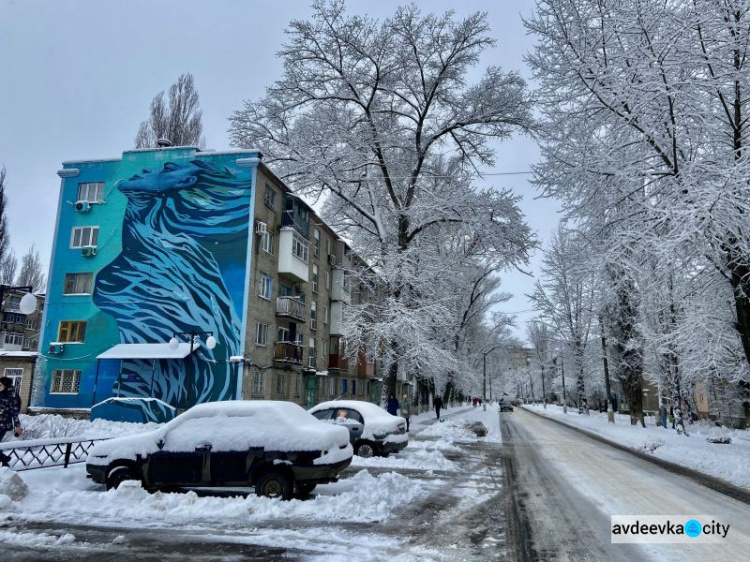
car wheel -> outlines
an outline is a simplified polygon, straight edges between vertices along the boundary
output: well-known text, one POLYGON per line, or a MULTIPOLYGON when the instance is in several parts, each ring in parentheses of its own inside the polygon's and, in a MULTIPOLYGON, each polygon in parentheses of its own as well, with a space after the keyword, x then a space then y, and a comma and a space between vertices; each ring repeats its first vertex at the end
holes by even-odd
POLYGON ((368 442, 361 442, 356 445, 355 454, 361 457, 366 458, 370 458, 374 456, 376 452, 373 444, 368 442))
POLYGON ((296 487, 296 495, 299 497, 304 497, 308 495, 315 489, 317 484, 313 483, 298 483, 296 487))
POLYGON ((127 480, 140 480, 132 467, 124 466, 116 466, 107 474, 106 481, 106 488, 109 490, 118 488, 121 483, 127 480))
POLYGON ((287 476, 280 472, 274 471, 267 471, 258 480, 255 487, 255 491, 258 496, 264 496, 272 499, 279 498, 286 500, 291 499, 293 490, 291 481, 287 476))

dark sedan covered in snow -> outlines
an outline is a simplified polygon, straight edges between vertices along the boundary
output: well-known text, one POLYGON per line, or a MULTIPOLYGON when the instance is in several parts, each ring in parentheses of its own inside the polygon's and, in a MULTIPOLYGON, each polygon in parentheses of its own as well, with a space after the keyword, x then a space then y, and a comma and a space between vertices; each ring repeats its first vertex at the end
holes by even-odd
POLYGON ((293 495, 309 493, 317 484, 336 481, 338 474, 351 463, 353 452, 346 428, 322 423, 294 403, 269 401, 230 401, 197 405, 155 431, 108 440, 97 444, 89 452, 86 469, 91 479, 112 489, 126 480, 138 480, 147 489, 215 487, 254 487, 257 495, 290 499, 293 495))

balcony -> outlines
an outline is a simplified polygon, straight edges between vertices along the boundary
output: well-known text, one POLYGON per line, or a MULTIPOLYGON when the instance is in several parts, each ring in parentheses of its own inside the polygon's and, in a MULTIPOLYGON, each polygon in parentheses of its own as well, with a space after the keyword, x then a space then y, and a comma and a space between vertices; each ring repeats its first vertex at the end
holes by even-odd
POLYGON ((276 305, 276 315, 280 317, 287 317, 292 318, 300 322, 306 322, 305 304, 297 297, 278 297, 276 305))
POLYGON ((352 301, 351 300, 348 279, 346 279, 343 269, 334 269, 332 273, 332 277, 331 300, 336 301, 342 301, 348 304, 352 301))
POLYGON ((293 228, 283 227, 279 234, 279 248, 278 271, 279 275, 285 275, 300 283, 307 283, 309 276, 308 253, 308 241, 299 235, 293 228))
POLYGON ((329 354, 329 369, 335 369, 348 370, 348 360, 345 356, 336 354, 329 354))
POLYGON ((274 349, 274 361, 285 363, 302 364, 303 354, 303 347, 296 342, 276 342, 274 349))

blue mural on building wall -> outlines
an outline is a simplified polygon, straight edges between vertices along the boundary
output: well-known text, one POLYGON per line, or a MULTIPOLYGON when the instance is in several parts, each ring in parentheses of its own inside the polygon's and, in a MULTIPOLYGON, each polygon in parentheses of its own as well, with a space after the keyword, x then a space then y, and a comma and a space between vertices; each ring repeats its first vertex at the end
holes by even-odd
POLYGON ((91 409, 92 417, 141 421, 169 419, 175 409, 201 402, 236 398, 238 371, 228 358, 242 353, 251 249, 254 178, 260 155, 256 151, 224 153, 203 152, 191 147, 128 151, 119 159, 64 162, 58 216, 41 341, 39 388, 32 401, 35 407, 91 409), (96 359, 117 344, 166 343, 176 334, 193 332, 211 332, 218 343, 212 350, 203 345, 185 359, 96 359), (91 193, 91 184, 102 185, 91 205, 78 205, 83 193, 91 193), (114 409, 102 402, 114 396, 150 399, 118 402, 114 409), (98 233, 97 239, 80 240, 82 231, 98 233), (84 281, 87 276, 94 281, 90 290, 84 281), (94 252, 87 251, 83 244, 93 244, 94 252), (74 334, 70 325, 81 325, 74 334))
POLYGON ((187 370, 182 362, 171 360, 124 360, 117 391, 124 397, 154 397, 170 405, 185 406, 187 400, 195 403, 233 398, 235 390, 228 358, 240 352, 241 311, 237 308, 242 299, 232 299, 224 277, 245 269, 249 202, 251 178, 238 176, 228 169, 198 160, 187 162, 166 162, 159 171, 146 170, 119 183, 118 188, 128 199, 122 227, 122 249, 120 254, 97 274, 93 301, 101 310, 115 318, 122 343, 167 342, 176 332, 211 331, 218 342, 213 350, 203 347, 186 360, 192 363, 187 370))

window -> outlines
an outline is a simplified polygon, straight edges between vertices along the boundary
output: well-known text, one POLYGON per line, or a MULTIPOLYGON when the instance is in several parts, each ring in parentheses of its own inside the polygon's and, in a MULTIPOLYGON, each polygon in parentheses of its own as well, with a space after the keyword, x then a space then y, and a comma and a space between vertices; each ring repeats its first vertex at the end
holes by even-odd
POLYGON ((20 333, 15 333, 5 332, 4 343, 6 345, 14 345, 23 346, 24 342, 24 335, 20 333))
POLYGON ((328 306, 326 305, 324 305, 323 310, 323 316, 322 320, 324 324, 327 324, 328 322, 328 306))
POLYGON ((267 232, 262 234, 260 238, 260 248, 265 252, 273 256, 273 240, 274 236, 272 232, 267 232))
POLYGON ((252 390, 252 394, 263 394, 265 385, 265 372, 257 372, 253 374, 252 390))
POLYGON ((256 339, 255 341, 256 345, 261 345, 265 346, 268 340, 269 324, 260 323, 256 323, 256 339))
POLYGON ((348 390, 348 380, 342 377, 341 382, 341 391, 340 393, 342 396, 347 394, 348 390))
POLYGON ((24 369, 22 368, 4 368, 4 376, 10 378, 13 384, 14 390, 16 394, 20 393, 21 382, 23 377, 24 369))
POLYGON ((281 395, 286 395, 286 374, 278 374, 276 378, 276 394, 281 395))
POLYGON ((27 317, 25 321, 25 325, 27 329, 31 330, 35 330, 36 328, 36 322, 32 319, 27 317))
POLYGON ((351 395, 353 396, 356 395, 356 380, 352 379, 350 382, 351 391, 351 395))
POLYGON ((330 239, 326 239, 326 255, 330 255, 331 253, 331 244, 330 239))
POLYGON ((272 300, 273 279, 268 275, 262 272, 260 274, 260 281, 258 287, 258 296, 267 300, 272 300))
POLYGON ((312 292, 314 293, 318 293, 318 278, 319 280, 318 266, 314 264, 312 270, 312 292))
POLYGON ((11 312, 7 312, 3 314, 2 321, 9 324, 26 324, 26 317, 18 313, 11 312))
POLYGON ((93 275, 92 273, 70 273, 65 275, 64 292, 65 295, 74 295, 91 294, 93 275))
POLYGON ((313 242, 314 250, 314 254, 317 258, 320 254, 320 232, 318 229, 314 229, 314 238, 313 242))
POLYGON ((23 350, 25 351, 32 350, 36 350, 38 347, 38 338, 25 338, 24 341, 23 350))
POLYGON ((280 342, 288 342, 289 340, 289 332, 288 328, 279 327, 277 331, 277 341, 280 342))
POLYGON ((324 285, 326 289, 326 290, 330 290, 330 276, 328 270, 324 271, 324 285))
POLYGON ((11 311, 20 311, 20 307, 21 297, 16 295, 12 295, 8 298, 7 303, 6 310, 11 311))
POLYGON ((59 328, 57 342, 77 342, 82 343, 85 337, 86 323, 85 321, 61 321, 59 324, 59 328))
POLYGON ((70 248, 74 249, 86 246, 96 246, 98 243, 99 226, 91 227, 74 227, 72 230, 70 248))
POLYGON ((315 344, 315 340, 312 338, 310 338, 308 350, 308 367, 316 368, 315 344))
POLYGON ((89 182, 87 183, 79 183, 78 186, 77 201, 85 201, 91 203, 103 203, 104 186, 104 182, 89 182))
POLYGON ((292 249, 292 253, 297 257, 306 263, 308 262, 308 241, 297 233, 295 231, 293 234, 292 249))
POLYGON ((271 209, 275 211, 276 203, 276 199, 277 195, 275 190, 267 183, 265 184, 264 199, 265 205, 271 209))
POLYGON ((332 376, 329 380, 329 395, 335 395, 336 387, 336 378, 332 376))
POLYGON ((66 369, 62 370, 53 370, 51 394, 78 394, 79 390, 81 371, 79 370, 66 369))
POLYGON ((301 392, 302 380, 302 375, 298 373, 295 377, 294 390, 294 395, 295 397, 299 397, 301 392))
POLYGON ((311 302, 310 323, 310 330, 317 330, 317 304, 316 300, 311 302))

